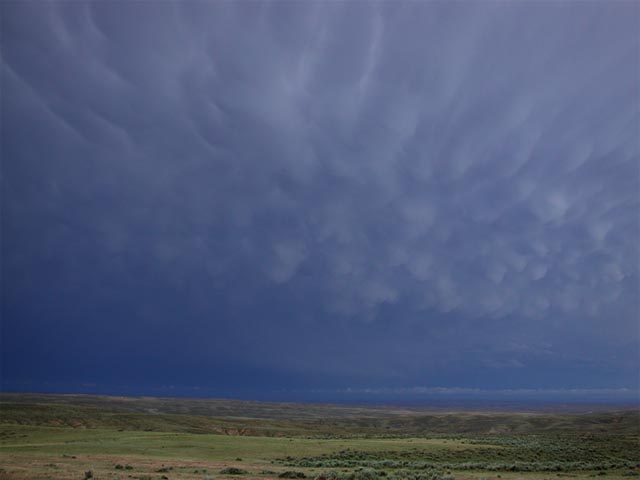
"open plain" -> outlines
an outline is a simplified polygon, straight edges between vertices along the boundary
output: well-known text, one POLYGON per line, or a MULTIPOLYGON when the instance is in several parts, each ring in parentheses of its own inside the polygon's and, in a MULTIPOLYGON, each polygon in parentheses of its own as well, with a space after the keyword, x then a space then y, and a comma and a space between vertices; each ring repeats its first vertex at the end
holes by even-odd
POLYGON ((458 411, 438 409, 345 406, 190 399, 137 398, 70 395, 29 395, 3 394, 0 405, 0 479, 94 479, 101 480, 233 479, 315 478, 330 480, 434 480, 444 478, 467 479, 534 479, 568 477, 579 478, 631 478, 640 476, 640 415, 637 409, 629 408, 565 411, 458 411))

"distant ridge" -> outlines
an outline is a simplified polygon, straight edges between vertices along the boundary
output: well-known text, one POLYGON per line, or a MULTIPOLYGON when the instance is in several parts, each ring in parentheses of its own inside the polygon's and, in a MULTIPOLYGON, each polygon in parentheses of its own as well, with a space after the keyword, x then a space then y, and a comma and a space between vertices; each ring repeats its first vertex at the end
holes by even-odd
POLYGON ((7 424, 54 426, 69 426, 79 428, 106 428, 153 431, 276 436, 299 435, 319 436, 330 435, 379 435, 392 436, 438 434, 466 434, 569 432, 607 432, 625 434, 640 434, 640 412, 635 407, 607 409, 601 405, 592 409, 583 406, 570 412, 566 411, 567 406, 560 406, 556 412, 547 407, 542 411, 490 411, 425 408, 361 407, 323 404, 279 403, 237 400, 94 396, 89 395, 0 394, 0 423, 7 424))

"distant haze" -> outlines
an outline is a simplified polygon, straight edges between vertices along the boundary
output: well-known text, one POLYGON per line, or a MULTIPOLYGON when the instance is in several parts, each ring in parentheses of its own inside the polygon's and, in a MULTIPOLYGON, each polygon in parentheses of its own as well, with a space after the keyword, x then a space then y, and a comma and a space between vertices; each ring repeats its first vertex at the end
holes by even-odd
POLYGON ((1 378, 4 391, 72 392, 346 402, 538 401, 600 403, 638 402, 640 369, 640 2, 250 2, 6 2, 1 3, 2 248, 1 275, 1 378))

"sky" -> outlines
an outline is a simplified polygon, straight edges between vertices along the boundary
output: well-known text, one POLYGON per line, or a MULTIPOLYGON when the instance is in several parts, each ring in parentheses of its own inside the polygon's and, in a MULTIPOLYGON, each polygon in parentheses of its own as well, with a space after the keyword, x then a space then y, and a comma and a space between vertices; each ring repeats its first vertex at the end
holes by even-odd
POLYGON ((322 401, 416 401, 452 398, 540 398, 612 401, 638 399, 640 368, 640 4, 632 1, 596 2, 284 1, 268 2, 1 2, 2 253, 1 272, 1 377, 4 391, 82 392, 322 401))

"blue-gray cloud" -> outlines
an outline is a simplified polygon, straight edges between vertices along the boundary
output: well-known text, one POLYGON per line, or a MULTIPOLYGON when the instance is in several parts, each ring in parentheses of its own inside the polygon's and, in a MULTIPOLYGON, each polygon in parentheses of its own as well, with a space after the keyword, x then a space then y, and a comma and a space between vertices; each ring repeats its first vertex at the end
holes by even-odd
POLYGON ((375 371, 387 378, 479 364, 489 371, 520 370, 533 362, 543 371, 556 363, 578 368, 624 368, 629 381, 638 349, 639 125, 638 5, 631 3, 439 3, 390 2, 132 3, 3 3, 3 274, 11 326, 27 315, 24 302, 40 303, 56 323, 72 317, 68 305, 52 307, 54 296, 73 302, 120 306, 131 323, 152 328, 166 325, 216 337, 224 327, 236 346, 276 369, 366 376, 375 371), (272 328, 282 341, 282 332, 329 349, 334 336, 365 335, 351 353, 342 339, 330 360, 301 346, 274 353, 250 334, 267 335, 272 328), (382 348, 394 353, 391 359, 375 357, 382 348))

